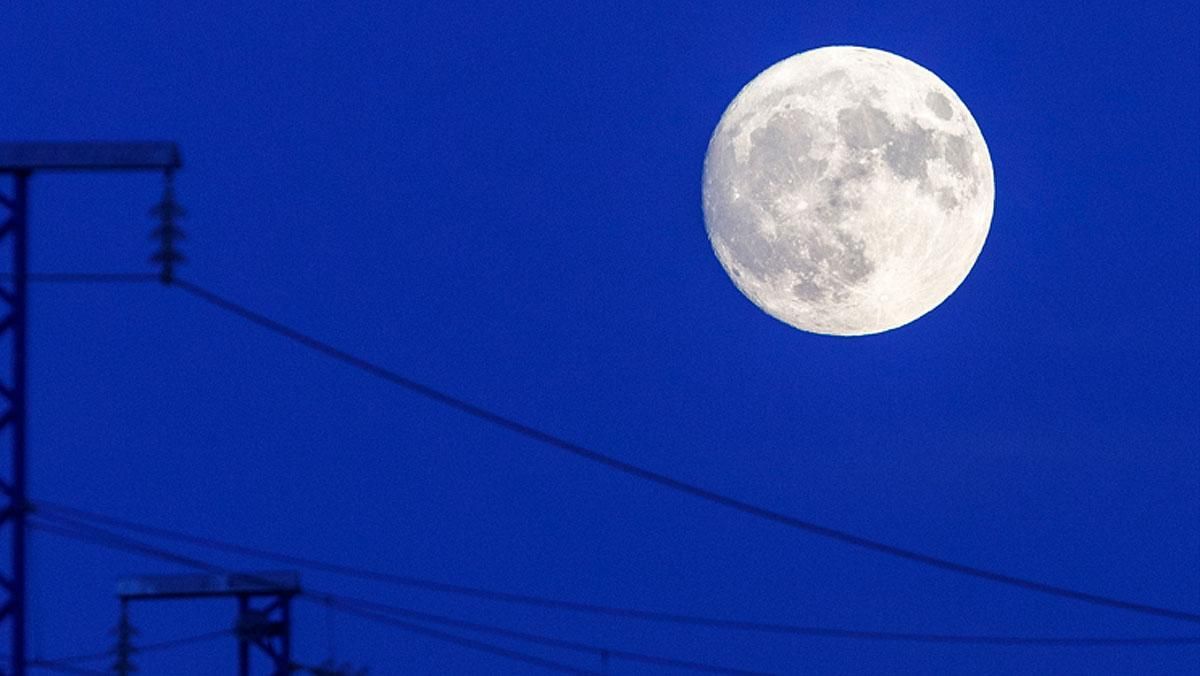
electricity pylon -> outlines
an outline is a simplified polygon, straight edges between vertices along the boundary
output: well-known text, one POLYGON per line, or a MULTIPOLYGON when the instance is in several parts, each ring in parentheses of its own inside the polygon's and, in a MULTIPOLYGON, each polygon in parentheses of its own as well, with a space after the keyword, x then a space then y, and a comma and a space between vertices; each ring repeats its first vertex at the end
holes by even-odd
POLYGON ((0 192, 0 207, 8 215, 0 224, 0 246, 9 249, 10 267, 0 286, 0 340, 11 352, 7 378, 0 371, 0 435, 4 448, 0 450, 0 530, 6 530, 10 538, 11 555, 7 565, 0 565, 0 632, 7 623, 10 639, 8 670, 2 672, 14 676, 25 676, 28 664, 26 651, 27 459, 27 302, 29 230, 29 188, 32 175, 47 172, 155 171, 166 174, 168 189, 159 207, 162 224, 156 234, 162 245, 155 257, 162 266, 161 280, 170 284, 173 265, 181 259, 173 244, 181 236, 173 220, 180 214, 170 189, 170 177, 182 164, 179 149, 174 143, 142 142, 136 143, 0 143, 0 179, 8 179, 9 193, 0 192))

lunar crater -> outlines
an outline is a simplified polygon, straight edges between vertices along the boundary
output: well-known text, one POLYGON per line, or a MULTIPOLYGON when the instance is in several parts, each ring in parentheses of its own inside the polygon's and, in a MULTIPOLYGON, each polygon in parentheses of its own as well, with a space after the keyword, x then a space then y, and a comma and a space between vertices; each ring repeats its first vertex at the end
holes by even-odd
POLYGON ((927 95, 925 100, 926 104, 937 116, 943 120, 951 120, 953 113, 949 100, 943 95, 935 91, 931 91, 927 95))

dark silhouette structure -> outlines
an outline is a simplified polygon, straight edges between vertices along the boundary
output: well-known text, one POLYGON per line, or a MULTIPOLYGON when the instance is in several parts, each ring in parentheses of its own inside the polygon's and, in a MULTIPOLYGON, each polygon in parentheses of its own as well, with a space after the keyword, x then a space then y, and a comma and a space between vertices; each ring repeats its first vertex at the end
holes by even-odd
POLYGON ((0 284, 0 344, 6 345, 11 354, 7 376, 0 370, 0 437, 4 446, 0 454, 0 526, 10 540, 10 558, 0 570, 0 632, 7 628, 10 638, 8 675, 24 676, 27 668, 26 637, 27 470, 26 419, 27 312, 29 197, 30 179, 34 173, 53 171, 162 171, 168 178, 168 189, 162 203, 155 210, 163 222, 155 233, 162 243, 154 259, 162 264, 161 280, 170 284, 173 265, 181 259, 173 244, 180 236, 174 220, 181 214, 171 194, 169 177, 182 165, 179 149, 174 143, 156 142, 116 143, 0 143, 0 178, 9 183, 8 192, 0 192, 0 206, 7 215, 0 225, 0 245, 9 261, 5 284, 0 284))
POLYGON ((291 601, 302 592, 298 572, 262 572, 147 576, 124 579, 118 583, 117 594, 121 604, 121 618, 119 626, 118 657, 115 667, 118 674, 129 674, 136 670, 131 657, 136 650, 127 637, 132 628, 129 618, 129 604, 134 601, 152 601, 227 598, 236 599, 238 609, 233 631, 238 645, 238 676, 250 676, 251 648, 256 648, 269 659, 272 676, 286 676, 294 671, 291 656, 291 601))

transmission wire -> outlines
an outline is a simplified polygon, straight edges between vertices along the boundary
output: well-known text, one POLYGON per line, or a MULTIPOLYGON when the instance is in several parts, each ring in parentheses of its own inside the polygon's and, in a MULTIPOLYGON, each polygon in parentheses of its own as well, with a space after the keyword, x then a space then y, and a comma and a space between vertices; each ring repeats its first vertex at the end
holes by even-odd
MULTIPOLYGON (((219 638, 233 635, 233 629, 223 629, 179 638, 135 645, 132 652, 136 654, 165 651, 209 641, 219 638)), ((49 659, 34 660, 35 663, 70 664, 71 663, 92 661, 114 656, 118 652, 116 648, 111 648, 106 650, 83 654, 79 654, 49 659)))
POLYGON ((373 612, 352 606, 342 606, 335 604, 341 612, 381 624, 388 625, 411 633, 415 633, 476 650, 524 662, 550 670, 564 673, 581 674, 592 676, 604 676, 599 672, 583 669, 545 659, 492 644, 472 639, 402 620, 392 616, 373 612))
POLYGON ((184 279, 176 279, 174 285, 199 299, 324 355, 480 420, 625 474, 758 518, 835 541, 924 565, 1000 584, 1085 603, 1200 624, 1200 614, 1129 601, 1077 590, 961 563, 889 544, 804 520, 718 493, 624 461, 566 440, 413 380, 385 367, 352 354, 288 326, 184 279))
MULTIPOLYGON (((228 574, 227 569, 205 561, 184 556, 84 524, 76 524, 75 530, 44 522, 40 519, 31 519, 28 524, 32 529, 108 548, 135 553, 146 557, 168 561, 215 574, 228 574)), ((370 617, 373 613, 356 609, 343 610, 348 613, 387 624, 435 639, 525 662, 563 673, 594 673, 551 661, 538 657, 438 630, 390 618, 385 619, 370 617)))
POLYGON ((658 666, 678 668, 707 673, 724 674, 734 676, 770 676, 764 672, 753 671, 715 666, 703 663, 649 655, 549 637, 446 616, 367 600, 329 594, 307 593, 308 597, 313 601, 344 610, 348 606, 386 615, 392 615, 428 623, 454 627, 480 633, 485 633, 555 648, 591 654, 600 657, 604 656, 658 666))
MULTIPOLYGON (((139 283, 160 281, 159 275, 150 273, 106 273, 84 272, 57 272, 53 273, 29 273, 25 275, 25 281, 32 283, 67 283, 139 283)), ((17 275, 10 273, 0 273, 0 280, 10 281, 16 279, 17 275)))
POLYGON ((95 676, 111 676, 111 671, 103 671, 52 662, 31 662, 26 666, 30 669, 35 669, 70 674, 77 674, 95 676))
POLYGON ((321 561, 244 546, 133 522, 46 501, 36 501, 33 514, 40 519, 49 516, 64 522, 85 525, 79 519, 213 550, 291 565, 310 570, 436 592, 447 593, 495 601, 629 619, 645 620, 718 629, 813 637, 882 641, 1003 646, 1088 647, 1123 646, 1159 646, 1200 644, 1200 636, 1148 637, 1044 637, 893 632, 806 626, 726 619, 589 604, 454 585, 321 561))
MULTIPOLYGON (((61 523, 46 522, 45 516, 39 515, 29 520, 29 526, 33 529, 109 548, 132 552, 151 558, 164 560, 211 573, 228 574, 228 569, 203 560, 189 557, 144 543, 95 526, 62 517, 51 517, 61 523)), ((486 625, 455 620, 427 613, 426 620, 445 625, 455 625, 482 633, 491 633, 549 646, 618 657, 631 661, 682 668, 711 673, 751 675, 760 673, 743 670, 724 668, 702 663, 686 661, 628 651, 574 643, 539 635, 486 625)), ((523 655, 539 666, 576 673, 587 673, 571 667, 477 641, 391 617, 387 622, 418 633, 505 656, 528 661, 514 655, 523 655)), ((414 617, 417 612, 367 601, 317 591, 302 591, 300 596, 361 616, 379 615, 382 610, 398 616, 407 612, 414 617)), ((85 655, 70 660, 94 659, 98 655, 85 655)), ((254 579, 253 573, 244 575, 250 579, 254 579)))

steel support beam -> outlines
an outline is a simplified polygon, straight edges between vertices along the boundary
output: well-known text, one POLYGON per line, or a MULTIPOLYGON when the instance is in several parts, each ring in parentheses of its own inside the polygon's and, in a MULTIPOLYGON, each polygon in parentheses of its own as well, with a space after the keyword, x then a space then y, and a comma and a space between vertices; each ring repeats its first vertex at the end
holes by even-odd
POLYGON ((27 468, 26 410, 28 230, 28 197, 29 171, 6 172, 11 182, 11 192, 0 203, 9 213, 0 228, 0 242, 10 250, 11 288, 4 288, 0 296, 0 340, 8 341, 11 347, 10 373, 0 381, 0 432, 9 446, 0 487, 3 501, 0 505, 0 527, 11 534, 11 557, 6 570, 1 574, 0 631, 5 623, 11 638, 7 674, 24 676, 26 672, 26 624, 27 468))
POLYGON ((235 632, 239 645, 239 676, 250 676, 250 646, 256 647, 271 663, 270 676, 288 676, 293 673, 291 657, 291 628, 290 605, 294 592, 288 591, 269 596, 266 605, 255 608, 252 596, 244 595, 238 596, 239 612, 235 625, 235 632))
POLYGON ((250 646, 251 642, 247 633, 241 630, 241 624, 242 620, 250 611, 250 597, 245 595, 238 596, 238 616, 234 626, 238 627, 236 632, 235 632, 238 644, 238 676, 250 676, 250 646))
POLYGON ((180 152, 176 144, 168 142, 12 142, 0 144, 0 171, 112 171, 116 170, 151 171, 165 171, 179 169, 182 163, 180 152))

